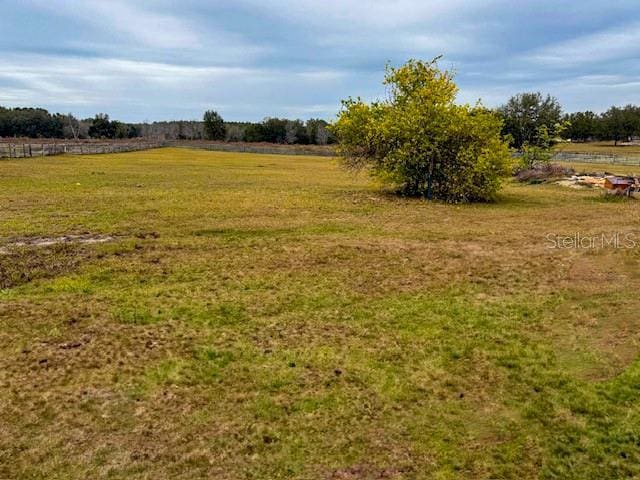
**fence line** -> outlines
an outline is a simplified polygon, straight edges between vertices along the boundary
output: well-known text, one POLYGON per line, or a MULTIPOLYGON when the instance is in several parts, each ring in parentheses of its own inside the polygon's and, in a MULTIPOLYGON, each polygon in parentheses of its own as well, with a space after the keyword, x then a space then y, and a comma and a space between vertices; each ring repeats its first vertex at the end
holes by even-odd
POLYGON ((22 158, 69 154, 78 155, 120 153, 160 148, 166 146, 166 142, 142 142, 120 143, 69 143, 65 142, 59 143, 56 142, 52 143, 16 143, 0 142, 0 158, 22 158))
POLYGON ((559 152, 554 154, 553 160, 558 161, 580 162, 587 163, 615 164, 622 165, 640 165, 640 156, 636 157, 629 157, 607 154, 574 153, 568 152, 559 152))
POLYGON ((291 155, 324 156, 332 157, 337 155, 336 151, 334 146, 300 145, 254 143, 242 142, 222 142, 200 141, 173 141, 168 145, 183 148, 191 148, 215 151, 229 152, 291 155))
MULTIPOLYGON (((0 158, 24 158, 68 154, 76 155, 121 153, 173 146, 232 152, 263 153, 277 154, 335 156, 335 150, 331 147, 316 147, 300 146, 235 143, 200 142, 168 142, 164 141, 142 142, 106 142, 102 143, 64 142, 27 142, 10 143, 5 141, 0 143, 0 158)), ((640 156, 630 157, 609 154, 558 152, 553 155, 553 160, 558 161, 627 165, 640 165, 640 156)))

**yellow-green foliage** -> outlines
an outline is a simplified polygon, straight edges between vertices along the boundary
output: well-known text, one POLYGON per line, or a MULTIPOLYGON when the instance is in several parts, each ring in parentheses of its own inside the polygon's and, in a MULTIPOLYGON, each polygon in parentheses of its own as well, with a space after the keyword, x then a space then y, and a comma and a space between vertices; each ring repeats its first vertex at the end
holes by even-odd
POLYGON ((435 60, 431 62, 412 60, 400 68, 387 67, 384 84, 389 88, 389 100, 368 104, 359 99, 349 99, 343 102, 343 109, 333 127, 340 142, 339 150, 348 167, 358 169, 369 167, 372 174, 400 188, 405 194, 435 198, 451 202, 486 201, 493 199, 499 188, 501 179, 508 171, 509 149, 501 137, 501 121, 495 114, 480 106, 456 105, 455 100, 458 89, 450 72, 440 70, 435 60))

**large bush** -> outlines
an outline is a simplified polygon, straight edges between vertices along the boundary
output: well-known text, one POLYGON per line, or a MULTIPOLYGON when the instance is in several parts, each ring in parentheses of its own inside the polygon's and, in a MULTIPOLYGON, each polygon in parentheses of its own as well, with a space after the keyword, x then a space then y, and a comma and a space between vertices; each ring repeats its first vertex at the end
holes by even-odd
POLYGON ((388 100, 368 104, 359 99, 343 100, 343 108, 332 128, 339 141, 339 150, 347 167, 354 169, 367 169, 375 176, 397 187, 405 194, 454 202, 487 201, 493 199, 500 185, 501 177, 507 174, 510 157, 508 146, 501 137, 502 121, 493 113, 479 105, 473 107, 455 104, 457 90, 452 73, 438 69, 437 59, 430 62, 412 60, 400 68, 387 67, 384 83, 388 88, 388 100))
POLYGON ((532 93, 522 93, 512 96, 506 104, 497 109, 504 120, 503 134, 510 135, 514 147, 521 150, 525 145, 543 147, 546 139, 540 134, 544 128, 552 140, 561 133, 561 123, 562 109, 557 99, 548 94, 545 98, 539 91, 532 93))

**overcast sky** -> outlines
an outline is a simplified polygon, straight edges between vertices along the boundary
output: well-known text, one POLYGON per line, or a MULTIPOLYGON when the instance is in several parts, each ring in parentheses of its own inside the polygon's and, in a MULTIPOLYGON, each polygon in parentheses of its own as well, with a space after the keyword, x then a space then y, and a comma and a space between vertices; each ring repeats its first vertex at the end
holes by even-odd
POLYGON ((397 0, 393 1, 327 0, 0 0, 0 106, 42 106, 56 112, 71 112, 83 118, 104 111, 123 121, 201 118, 204 109, 217 109, 227 120, 259 120, 267 116, 333 118, 343 97, 358 96, 371 99, 384 93, 381 82, 385 63, 399 64, 412 57, 426 59, 443 54, 442 67, 455 68, 463 102, 481 101, 488 106, 499 105, 516 92, 537 90, 557 96, 567 111, 591 109, 599 112, 613 104, 640 103, 640 6, 637 0, 566 0, 397 0))

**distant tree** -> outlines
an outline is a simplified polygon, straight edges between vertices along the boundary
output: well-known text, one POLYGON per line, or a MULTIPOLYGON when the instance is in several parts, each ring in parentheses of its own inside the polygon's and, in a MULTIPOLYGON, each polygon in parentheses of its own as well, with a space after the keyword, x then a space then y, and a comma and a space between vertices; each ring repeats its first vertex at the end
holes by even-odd
POLYGON ((600 135, 602 139, 613 140, 616 146, 619 141, 628 140, 636 136, 640 135, 640 108, 632 105, 628 105, 622 108, 618 107, 612 107, 601 115, 601 131, 600 135))
POLYGON ((78 131, 79 129, 78 137, 82 139, 85 139, 90 138, 89 135, 89 130, 93 123, 93 119, 88 118, 90 119, 83 119, 78 121, 78 131))
POLYGON ((121 122, 117 121, 113 121, 112 124, 114 132, 114 137, 112 138, 123 139, 128 138, 128 126, 125 124, 121 122))
POLYGON ((285 139, 285 143, 290 144, 309 144, 309 138, 307 134, 307 130, 304 123, 300 120, 287 120, 285 127, 286 132, 285 139))
POLYGON ((12 109, 2 108, 0 111, 0 136, 9 137, 27 137, 36 138, 40 137, 51 138, 62 138, 64 134, 64 121, 63 116, 58 114, 54 115, 50 114, 47 110, 38 108, 16 108, 12 109))
POLYGON ((285 125, 285 143, 289 144, 293 144, 298 143, 298 139, 297 135, 298 131, 297 127, 296 122, 292 121, 287 121, 285 125))
POLYGON ((368 104, 359 99, 343 100, 343 108, 332 128, 339 140, 339 153, 343 156, 346 167, 353 169, 367 169, 378 178, 398 187, 405 194, 439 199, 450 202, 488 201, 492 199, 498 190, 502 176, 508 172, 510 157, 508 146, 501 136, 502 122, 496 114, 480 106, 472 107, 454 103, 458 90, 451 73, 439 69, 436 58, 430 62, 412 60, 400 68, 387 68, 384 83, 389 87, 389 99, 368 104))
POLYGON ((286 143, 287 131, 287 119, 271 118, 267 118, 263 123, 263 130, 265 138, 264 141, 271 143, 277 143, 279 144, 286 143))
POLYGON ((76 140, 79 138, 80 132, 80 128, 79 121, 71 114, 73 113, 68 113, 64 118, 65 122, 63 134, 65 138, 72 138, 76 140))
POLYGON ((335 137, 328 128, 329 124, 324 120, 311 118, 306 123, 307 135, 310 143, 324 145, 331 143, 335 143, 335 137))
POLYGON ((134 125, 129 124, 117 121, 112 121, 111 125, 113 132, 113 137, 108 138, 129 139, 134 138, 139 136, 139 132, 138 128, 134 125))
POLYGON ((266 137, 267 138, 263 124, 252 123, 252 124, 247 125, 244 131, 244 136, 243 140, 246 142, 263 142, 267 141, 266 137))
POLYGON ((99 113, 101 114, 97 114, 93 120, 92 124, 89 128, 88 135, 92 138, 109 138, 107 139, 115 138, 116 134, 117 126, 117 122, 111 122, 108 114, 99 113))
POLYGON ((623 129, 623 114, 622 109, 616 107, 612 107, 602 115, 602 121, 601 128, 602 136, 607 139, 614 140, 615 146, 622 139, 624 134, 623 129))
POLYGON ((525 144, 534 145, 538 144, 542 141, 538 135, 542 126, 546 127, 547 131, 552 138, 556 136, 556 127, 561 121, 562 109, 557 99, 549 95, 544 97, 541 93, 522 93, 514 96, 504 105, 498 109, 504 121, 503 135, 511 135, 514 147, 521 149, 525 144))
POLYGON ((0 106, 0 137, 10 136, 8 134, 10 127, 10 113, 9 109, 0 106))
POLYGON ((315 133, 314 139, 314 143, 320 145, 326 145, 331 143, 335 143, 335 137, 329 129, 328 129, 326 125, 319 125, 315 133))
POLYGON ((640 132, 640 108, 633 105, 628 105, 620 109, 621 119, 621 139, 627 141, 638 135, 640 132))
POLYGON ((127 125, 127 138, 135 138, 140 137, 140 133, 138 128, 136 125, 128 124, 127 125))
POLYGON ((539 129, 537 134, 538 142, 534 144, 525 143, 522 147, 522 155, 520 158, 521 167, 527 169, 532 168, 538 165, 542 165, 550 163, 553 155, 553 141, 546 126, 542 125, 539 129))
POLYGON ((204 138, 204 122, 200 121, 163 121, 161 122, 145 123, 130 125, 130 129, 135 128, 136 137, 137 136, 175 140, 176 139, 187 139, 191 140, 204 138))
POLYGON ((584 112, 576 112, 565 116, 563 120, 567 123, 567 127, 562 137, 577 141, 586 141, 597 137, 599 133, 599 120, 598 115, 590 111, 584 112))
POLYGON ((204 124, 204 135, 206 139, 211 140, 225 140, 226 131, 224 121, 220 115, 215 111, 210 110, 205 112, 203 120, 204 124))
POLYGON ((226 124, 226 136, 225 140, 229 142, 239 142, 244 140, 246 126, 241 125, 236 123, 226 124))

